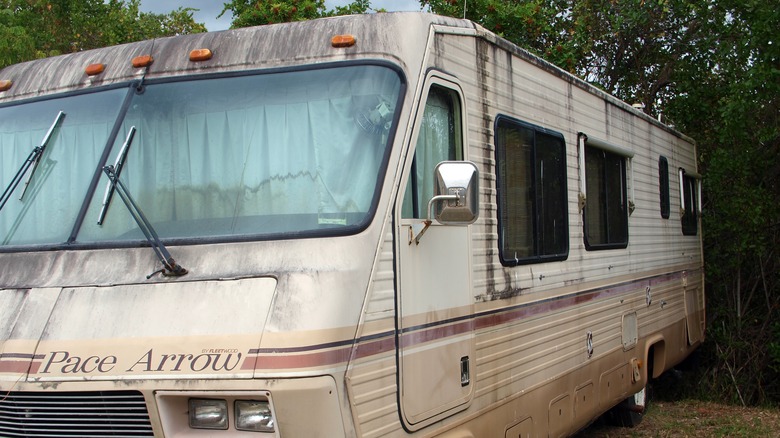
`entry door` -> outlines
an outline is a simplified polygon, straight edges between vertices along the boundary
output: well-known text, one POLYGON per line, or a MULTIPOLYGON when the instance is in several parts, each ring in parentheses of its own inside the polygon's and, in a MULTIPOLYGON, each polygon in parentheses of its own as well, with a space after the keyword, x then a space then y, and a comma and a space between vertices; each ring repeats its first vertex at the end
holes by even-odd
POLYGON ((416 122, 417 140, 414 159, 397 219, 396 232, 399 277, 398 310, 399 343, 398 350, 400 404, 407 428, 415 430, 467 407, 473 393, 474 342, 472 313, 473 307, 470 261, 470 227, 432 224, 417 241, 414 236, 423 229, 428 203, 432 196, 434 168, 441 160, 463 160, 462 116, 460 94, 443 81, 432 81, 422 117, 416 122))

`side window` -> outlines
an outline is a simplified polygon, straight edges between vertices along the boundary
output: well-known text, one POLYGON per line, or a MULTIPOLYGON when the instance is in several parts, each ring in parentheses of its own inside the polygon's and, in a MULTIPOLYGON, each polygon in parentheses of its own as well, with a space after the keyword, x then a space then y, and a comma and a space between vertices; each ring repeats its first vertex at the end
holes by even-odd
POLYGON ((698 182, 696 178, 685 173, 684 169, 680 169, 681 185, 681 195, 682 211, 681 222, 683 235, 697 235, 698 227, 698 182))
POLYGON ((628 244, 628 218, 629 210, 627 200, 626 173, 626 157, 600 148, 589 146, 586 142, 585 152, 586 204, 584 208, 584 225, 586 249, 591 250, 625 248, 628 244))
POLYGON ((418 129, 419 133, 409 182, 407 186, 402 207, 402 218, 425 218, 427 214, 427 208, 428 202, 433 196, 434 183, 433 179, 435 166, 442 161, 463 159, 462 145, 460 101, 456 92, 434 84, 430 89, 421 123, 418 129))
POLYGON ((661 217, 668 220, 670 216, 670 192, 669 177, 668 160, 663 156, 659 156, 659 180, 660 202, 660 207, 661 217))
POLYGON ((496 123, 496 157, 499 222, 499 253, 503 264, 508 265, 566 259, 568 252, 567 186, 566 169, 566 150, 563 136, 559 133, 504 117, 499 117, 496 123))

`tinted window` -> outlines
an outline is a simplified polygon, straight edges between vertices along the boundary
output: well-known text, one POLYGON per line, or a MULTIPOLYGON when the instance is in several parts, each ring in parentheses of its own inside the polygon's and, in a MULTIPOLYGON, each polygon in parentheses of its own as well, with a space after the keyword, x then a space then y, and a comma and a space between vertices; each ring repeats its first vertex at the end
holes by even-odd
POLYGON ((670 194, 669 177, 668 162, 665 156, 660 156, 659 161, 659 181, 660 203, 660 210, 662 218, 667 219, 670 217, 670 194))
POLYGON ((626 158, 620 155, 594 147, 589 147, 586 143, 585 150, 586 200, 584 211, 584 224, 586 248, 590 250, 617 248, 625 248, 628 243, 628 213, 626 179, 626 158))
POLYGON ((697 212, 698 207, 697 190, 697 179, 683 173, 682 187, 683 191, 682 195, 684 210, 681 220, 682 224, 682 230, 684 235, 696 235, 698 227, 697 212))
POLYGON ((566 258, 568 251, 568 230, 567 211, 565 143, 561 134, 532 125, 506 118, 499 118, 496 127, 496 148, 499 225, 499 252, 503 264, 511 265, 566 258))

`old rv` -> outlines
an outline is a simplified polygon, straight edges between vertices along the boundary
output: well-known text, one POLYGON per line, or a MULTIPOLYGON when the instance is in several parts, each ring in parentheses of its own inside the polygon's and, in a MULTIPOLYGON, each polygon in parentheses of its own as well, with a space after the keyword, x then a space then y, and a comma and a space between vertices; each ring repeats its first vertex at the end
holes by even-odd
POLYGON ((647 382, 686 357, 704 338, 704 309, 698 173, 692 140, 468 21, 420 13, 389 13, 344 17, 160 39, 22 63, 0 70, 0 429, 0 436, 42 436, 513 437, 570 435, 618 404, 629 418, 640 414, 647 382))

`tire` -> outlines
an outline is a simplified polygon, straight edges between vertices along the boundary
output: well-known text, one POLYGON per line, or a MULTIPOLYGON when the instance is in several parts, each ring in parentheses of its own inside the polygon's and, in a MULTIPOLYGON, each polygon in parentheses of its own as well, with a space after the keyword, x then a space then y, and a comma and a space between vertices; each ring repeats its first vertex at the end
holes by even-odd
POLYGON ((650 390, 649 385, 640 391, 624 400, 613 408, 610 412, 610 420, 614 425, 622 427, 634 427, 640 424, 644 416, 650 400, 650 390))

